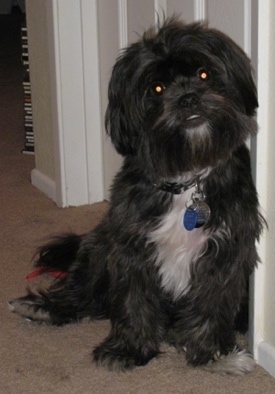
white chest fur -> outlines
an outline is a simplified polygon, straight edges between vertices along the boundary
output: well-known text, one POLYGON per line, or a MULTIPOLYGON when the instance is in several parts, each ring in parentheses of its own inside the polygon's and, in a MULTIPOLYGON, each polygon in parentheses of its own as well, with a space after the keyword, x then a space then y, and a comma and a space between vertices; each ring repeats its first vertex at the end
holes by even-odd
POLYGON ((175 300, 188 292, 190 277, 190 269, 191 265, 203 252, 209 235, 200 228, 195 229, 191 231, 187 231, 183 226, 183 218, 186 208, 186 202, 190 200, 191 196, 194 191, 194 187, 186 192, 180 195, 173 196, 173 204, 171 208, 163 218, 159 225, 150 235, 150 242, 156 243, 156 263, 159 268, 159 272, 163 289, 171 294, 175 300))

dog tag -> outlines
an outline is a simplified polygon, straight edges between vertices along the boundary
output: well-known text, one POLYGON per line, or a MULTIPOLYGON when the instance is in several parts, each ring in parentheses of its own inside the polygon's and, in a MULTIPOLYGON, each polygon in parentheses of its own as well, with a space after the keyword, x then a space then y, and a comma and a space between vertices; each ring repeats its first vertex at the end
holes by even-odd
POLYGON ((196 205, 197 221, 195 227, 198 228, 204 225, 209 220, 211 213, 209 206, 204 202, 204 201, 200 200, 196 202, 197 206, 196 205))
POLYGON ((188 231, 192 231, 196 227, 198 220, 198 214, 195 208, 194 207, 194 203, 193 205, 187 208, 184 214, 183 221, 184 228, 188 231))

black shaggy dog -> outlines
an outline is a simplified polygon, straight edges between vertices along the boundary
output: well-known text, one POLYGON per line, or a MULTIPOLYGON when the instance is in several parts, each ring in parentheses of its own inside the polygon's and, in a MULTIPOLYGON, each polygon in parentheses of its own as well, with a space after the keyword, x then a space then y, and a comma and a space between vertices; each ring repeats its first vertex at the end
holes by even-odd
POLYGON ((167 341, 185 354, 189 363, 224 373, 242 374, 251 370, 255 364, 249 353, 238 348, 235 341, 235 320, 246 293, 247 281, 258 261, 255 243, 261 233, 264 221, 258 209, 257 194, 251 177, 250 156, 245 141, 256 133, 257 127, 254 116, 257 105, 257 97, 249 60, 242 50, 224 34, 200 24, 185 25, 172 18, 160 28, 146 32, 140 41, 132 45, 123 52, 114 66, 109 86, 109 102, 106 114, 106 128, 116 149, 124 158, 124 163, 113 184, 109 211, 100 225, 93 231, 83 236, 73 235, 62 236, 40 249, 40 253, 36 266, 49 271, 59 270, 67 274, 47 289, 9 302, 11 309, 27 318, 62 325, 88 316, 94 319, 111 318, 111 330, 104 342, 94 349, 93 356, 97 364, 117 369, 125 369, 145 364, 160 352, 161 342, 167 341))

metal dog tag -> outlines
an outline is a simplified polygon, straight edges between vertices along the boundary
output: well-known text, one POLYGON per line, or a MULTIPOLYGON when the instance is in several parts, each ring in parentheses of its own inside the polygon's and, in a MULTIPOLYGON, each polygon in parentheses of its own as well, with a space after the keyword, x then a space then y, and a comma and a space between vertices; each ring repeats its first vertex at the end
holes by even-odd
POLYGON ((200 185, 199 181, 197 181, 195 191, 192 195, 190 200, 186 204, 186 210, 183 217, 183 226, 187 231, 191 231, 195 228, 202 227, 206 223, 207 223, 210 217, 211 213, 210 207, 208 205, 204 200, 205 196, 200 185))
POLYGON ((198 201, 196 201, 197 207, 196 206, 197 217, 197 221, 195 227, 198 228, 202 226, 206 223, 207 223, 210 217, 211 213, 209 206, 204 201, 200 200, 198 201))

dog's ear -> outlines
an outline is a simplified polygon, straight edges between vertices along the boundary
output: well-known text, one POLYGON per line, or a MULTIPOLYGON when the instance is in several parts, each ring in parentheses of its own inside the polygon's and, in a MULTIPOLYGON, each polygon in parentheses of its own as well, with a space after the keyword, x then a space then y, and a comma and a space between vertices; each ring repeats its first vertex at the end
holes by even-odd
POLYGON ((232 83, 232 88, 240 98, 240 103, 243 107, 246 114, 250 116, 254 114, 257 107, 258 107, 257 92, 253 76, 253 70, 249 59, 241 48, 232 40, 219 31, 212 29, 210 32, 211 39, 209 41, 212 47, 212 50, 219 59, 223 61, 230 79, 229 83, 232 83))
POLYGON ((123 52, 114 65, 108 89, 108 104, 105 116, 105 126, 107 134, 110 138, 118 153, 124 156, 130 155, 135 153, 136 149, 138 114, 138 103, 135 103, 135 98, 138 93, 135 84, 135 77, 139 55, 139 49, 140 43, 132 45, 123 52))

